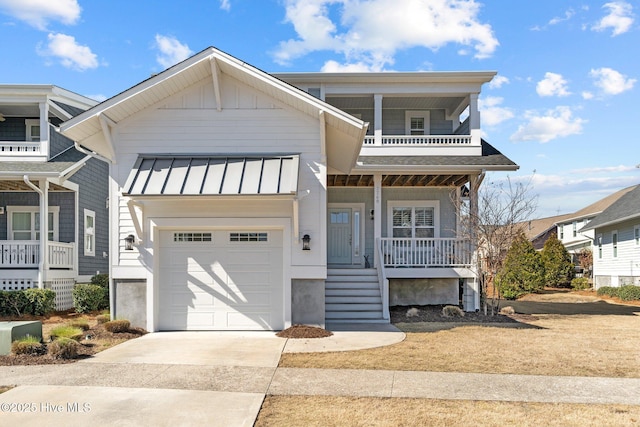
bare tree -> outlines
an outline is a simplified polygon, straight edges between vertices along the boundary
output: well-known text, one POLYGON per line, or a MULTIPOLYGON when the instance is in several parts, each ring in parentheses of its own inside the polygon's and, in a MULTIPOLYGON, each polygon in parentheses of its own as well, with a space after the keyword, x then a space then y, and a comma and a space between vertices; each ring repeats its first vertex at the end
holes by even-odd
MULTIPOLYGON (((537 207, 537 195, 532 195, 531 180, 524 182, 514 182, 508 177, 503 181, 486 183, 477 192, 477 208, 473 207, 473 202, 460 203, 458 211, 459 216, 460 235, 469 239, 477 246, 476 257, 476 266, 481 286, 481 303, 486 315, 490 306, 492 316, 496 312, 499 302, 499 294, 494 284, 494 278, 501 269, 508 250, 517 236, 525 231, 526 223, 531 219, 537 207)), ((474 179, 470 185, 474 186, 474 179)), ((476 185, 481 184, 478 179, 476 185)))

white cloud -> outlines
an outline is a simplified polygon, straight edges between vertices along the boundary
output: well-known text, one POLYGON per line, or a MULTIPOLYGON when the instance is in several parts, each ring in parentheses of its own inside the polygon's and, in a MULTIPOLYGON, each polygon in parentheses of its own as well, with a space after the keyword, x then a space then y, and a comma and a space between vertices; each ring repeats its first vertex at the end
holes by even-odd
POLYGON ((554 109, 548 111, 543 115, 539 115, 534 112, 527 112, 525 116, 527 123, 519 126, 518 130, 510 137, 510 141, 537 141, 545 143, 558 138, 582 133, 582 127, 586 120, 580 118, 574 117, 570 108, 566 106, 559 106, 554 109))
POLYGON ((572 9, 570 9, 565 12, 564 17, 555 17, 551 19, 548 23, 550 25, 556 25, 562 22, 570 20, 575 14, 575 11, 572 9))
POLYGON ((606 67, 596 69, 592 69, 589 75, 595 80, 594 83, 605 95, 617 95, 633 88, 636 81, 636 79, 627 78, 627 76, 622 74, 617 71, 606 67))
POLYGON ((626 172, 633 171, 637 168, 634 166, 618 165, 616 166, 598 167, 575 169, 569 171, 570 174, 580 174, 589 175, 602 173, 621 172, 626 172))
POLYGON ((589 100, 594 98, 594 96, 592 92, 587 91, 583 91, 581 94, 582 98, 586 100, 589 100))
POLYGON ((27 23, 36 28, 41 30, 45 30, 49 21, 57 21, 67 25, 71 25, 76 23, 80 17, 81 9, 77 0, 0 0, 0 8, 7 14, 27 23))
POLYGON ((57 33, 50 33, 48 36, 48 43, 45 49, 39 49, 39 53, 43 56, 56 57, 62 65, 68 68, 80 71, 97 68, 99 64, 98 62, 97 55, 93 53, 89 47, 78 44, 73 36, 57 33))
POLYGON ((514 117, 514 113, 508 108, 502 107, 503 98, 499 97, 484 97, 479 100, 479 108, 483 125, 494 126, 499 124, 514 117))
POLYGON ((344 55, 346 67, 355 64, 368 64, 369 70, 382 70, 387 65, 392 64, 396 51, 416 47, 424 47, 435 51, 449 44, 456 44, 472 50, 476 58, 486 58, 491 56, 499 44, 490 25, 481 23, 478 18, 480 5, 473 0, 406 0, 402 2, 395 0, 286 0, 286 21, 293 25, 298 37, 281 42, 274 56, 277 63, 286 64, 296 58, 317 50, 329 50, 344 55))
POLYGON ((547 72, 544 79, 538 82, 536 88, 538 95, 543 96, 567 96, 571 94, 567 89, 567 82, 562 75, 557 73, 547 72))
POLYGON ((193 53, 187 45, 181 43, 174 37, 157 34, 155 35, 156 48, 160 52, 155 56, 158 63, 165 68, 168 68, 190 57, 193 53))
POLYGON ((227 11, 229 11, 231 8, 230 0, 220 0, 220 9, 227 11))
POLYGON ((330 60, 325 63, 321 69, 321 72, 369 72, 382 71, 378 69, 373 69, 371 64, 361 62, 346 64, 341 64, 336 61, 330 60))
POLYGON ((489 82, 488 87, 491 89, 496 89, 501 88, 504 84, 508 84, 511 82, 510 81, 507 77, 499 75, 497 75, 489 82))
POLYGON ((606 3, 601 7, 609 10, 609 14, 605 16, 596 24, 592 26, 592 29, 596 31, 604 31, 610 28, 612 29, 612 36, 616 36, 628 32, 634 21, 632 5, 624 1, 614 1, 612 2, 606 3))

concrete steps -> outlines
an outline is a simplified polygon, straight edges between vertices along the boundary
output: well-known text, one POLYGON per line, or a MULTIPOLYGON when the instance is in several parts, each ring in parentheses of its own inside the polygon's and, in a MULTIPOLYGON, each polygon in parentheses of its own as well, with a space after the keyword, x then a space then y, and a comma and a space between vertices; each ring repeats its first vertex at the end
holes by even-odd
POLYGON ((389 323, 382 318, 382 301, 379 288, 377 270, 373 269, 329 269, 325 287, 325 316, 326 322, 335 323, 389 323))

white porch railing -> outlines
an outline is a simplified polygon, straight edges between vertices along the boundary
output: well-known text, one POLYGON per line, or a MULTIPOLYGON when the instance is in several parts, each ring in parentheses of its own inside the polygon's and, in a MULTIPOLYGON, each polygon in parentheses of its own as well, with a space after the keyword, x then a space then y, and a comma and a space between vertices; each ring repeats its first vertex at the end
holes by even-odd
MULTIPOLYGON (((0 268, 38 268, 40 260, 40 245, 39 241, 0 241, 0 268)), ((68 269, 73 269, 74 263, 75 243, 52 242, 48 242, 47 247, 47 260, 49 264, 49 268, 68 269)))
POLYGON ((10 156, 13 155, 17 156, 34 155, 41 155, 41 142, 37 141, 28 142, 20 141, 0 141, 0 155, 10 156))
POLYGON ((472 254, 471 249, 471 243, 469 239, 451 238, 380 238, 380 244, 383 265, 390 268, 403 267, 423 268, 440 267, 467 267, 471 265, 472 254))
MULTIPOLYGON (((383 135, 381 139, 381 145, 384 146, 470 146, 472 143, 472 139, 471 135, 383 135)), ((375 140, 375 136, 365 136, 364 143, 365 146, 376 146, 375 140)))

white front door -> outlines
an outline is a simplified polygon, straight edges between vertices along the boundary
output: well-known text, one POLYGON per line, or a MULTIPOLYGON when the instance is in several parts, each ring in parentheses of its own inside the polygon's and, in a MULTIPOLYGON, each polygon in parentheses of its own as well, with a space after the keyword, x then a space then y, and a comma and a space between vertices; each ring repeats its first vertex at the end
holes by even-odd
POLYGON ((328 264, 351 264, 353 251, 352 248, 352 208, 329 208, 328 213, 328 264))

